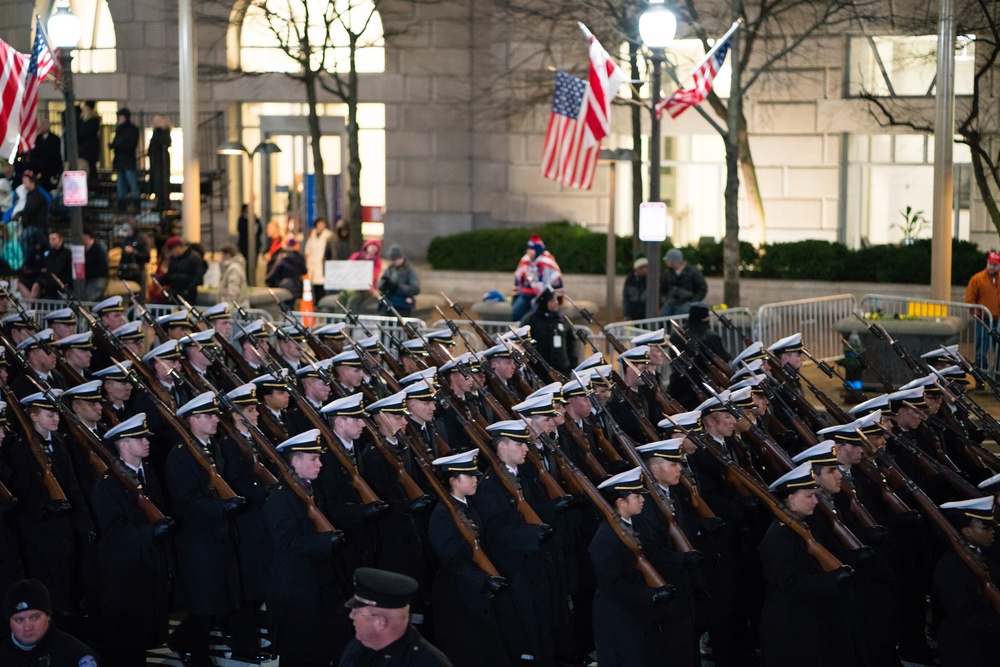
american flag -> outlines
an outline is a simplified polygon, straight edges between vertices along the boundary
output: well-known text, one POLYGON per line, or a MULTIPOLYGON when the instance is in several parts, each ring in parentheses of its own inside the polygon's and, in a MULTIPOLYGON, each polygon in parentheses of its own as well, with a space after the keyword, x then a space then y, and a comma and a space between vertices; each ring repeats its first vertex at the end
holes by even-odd
POLYGON ((732 37, 739 25, 735 22, 724 37, 718 41, 692 73, 689 78, 693 78, 695 84, 691 87, 679 90, 669 97, 659 102, 655 108, 658 118, 665 109, 671 117, 675 118, 688 108, 700 104, 707 96, 712 88, 715 77, 721 69, 730 48, 732 37))
POLYGON ((27 70, 21 125, 21 136, 20 151, 27 151, 33 148, 37 131, 37 121, 38 89, 41 83, 54 67, 54 60, 43 31, 40 19, 36 19, 36 27, 35 38, 27 70))
POLYGON ((11 159, 17 150, 26 151, 31 149, 34 145, 37 128, 37 101, 39 85, 54 67, 53 55, 49 49, 39 20, 36 25, 35 38, 30 56, 23 55, 0 39, 0 140, 0 156, 11 159))
POLYGON ((626 80, 623 72, 610 58, 596 38, 591 37, 589 74, 587 81, 557 70, 554 100, 545 139, 541 166, 543 175, 564 185, 580 189, 589 189, 592 185, 601 140, 610 133, 610 103, 622 83, 626 80))

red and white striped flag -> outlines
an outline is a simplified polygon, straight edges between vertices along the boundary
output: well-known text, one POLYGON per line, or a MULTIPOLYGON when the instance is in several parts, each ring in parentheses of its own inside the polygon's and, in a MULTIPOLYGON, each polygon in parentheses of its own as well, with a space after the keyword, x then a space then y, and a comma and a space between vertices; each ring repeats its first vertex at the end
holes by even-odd
POLYGON ((693 78, 694 82, 692 87, 679 90, 669 97, 659 102, 655 109, 658 118, 665 109, 671 117, 675 118, 688 108, 700 104, 707 96, 711 90, 716 76, 721 69, 730 48, 732 36, 739 26, 738 22, 733 24, 724 37, 717 42, 688 78, 693 78))
POLYGON ((557 70, 556 89, 544 145, 541 168, 543 176, 555 180, 564 185, 580 189, 589 189, 592 185, 601 140, 610 133, 610 111, 611 101, 626 78, 620 68, 611 59, 595 37, 591 36, 589 75, 587 82, 557 70))
POLYGON ((38 20, 31 55, 25 56, 0 39, 0 140, 0 157, 10 158, 18 151, 28 151, 34 146, 37 129, 38 88, 40 84, 53 69, 55 65, 53 55, 44 36, 40 20, 38 20))

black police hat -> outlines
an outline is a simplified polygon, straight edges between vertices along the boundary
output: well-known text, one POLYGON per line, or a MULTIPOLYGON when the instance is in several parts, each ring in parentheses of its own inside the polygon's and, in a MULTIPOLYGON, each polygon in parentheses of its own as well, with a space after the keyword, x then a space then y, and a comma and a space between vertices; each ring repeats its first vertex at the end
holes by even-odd
POLYGON ((409 604, 410 596, 418 590, 418 584, 416 580, 406 575, 373 568, 361 567, 354 571, 355 595, 344 604, 349 608, 355 608, 371 606, 388 609, 399 609, 405 607, 409 604))

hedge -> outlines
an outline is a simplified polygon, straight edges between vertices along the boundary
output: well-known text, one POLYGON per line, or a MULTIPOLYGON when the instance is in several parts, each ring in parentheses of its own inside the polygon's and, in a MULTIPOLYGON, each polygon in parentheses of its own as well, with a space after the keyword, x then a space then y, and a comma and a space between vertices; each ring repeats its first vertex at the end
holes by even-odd
MULTIPOLYGON (((930 282, 931 244, 930 239, 921 239, 907 245, 879 245, 854 250, 837 243, 813 240, 784 243, 765 244, 758 249, 746 242, 740 243, 741 275, 745 277, 798 280, 926 284, 930 282)), ((566 274, 601 274, 605 273, 606 235, 566 222, 554 222, 534 228, 488 229, 435 238, 430 244, 426 258, 434 269, 451 270, 513 272, 531 234, 538 232, 566 274)), ((985 254, 974 242, 952 240, 952 284, 963 285, 985 265, 985 254)), ((721 276, 723 272, 723 243, 715 241, 681 247, 687 261, 698 266, 706 276, 721 276)), ((618 237, 616 243, 616 273, 623 275, 632 269, 631 237, 618 237)), ((671 245, 662 244, 664 254, 671 245)))

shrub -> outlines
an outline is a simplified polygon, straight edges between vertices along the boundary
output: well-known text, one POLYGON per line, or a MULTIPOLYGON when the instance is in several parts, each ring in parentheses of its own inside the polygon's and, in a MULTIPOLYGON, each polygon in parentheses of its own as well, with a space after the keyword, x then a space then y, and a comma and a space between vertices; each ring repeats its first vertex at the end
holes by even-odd
MULTIPOLYGON (((882 245, 852 250, 839 243, 811 240, 786 243, 764 244, 759 250, 747 242, 740 242, 741 276, 775 279, 916 284, 929 284, 931 267, 931 241, 920 239, 906 245, 882 245)), ((488 229, 435 238, 430 242, 427 257, 433 269, 512 272, 525 250, 527 241, 532 233, 538 233, 566 274, 601 274, 605 273, 606 235, 564 221, 551 223, 533 228, 488 229)), ((985 267, 985 255, 974 242, 952 240, 952 284, 965 285, 973 274, 985 267)), ((723 276, 723 243, 713 241, 681 247, 686 261, 700 268, 705 276, 723 276)), ((616 274, 623 275, 632 269, 631 237, 618 237, 616 244, 616 274)), ((672 246, 662 243, 661 254, 672 246)))

